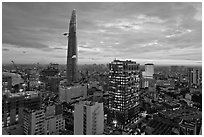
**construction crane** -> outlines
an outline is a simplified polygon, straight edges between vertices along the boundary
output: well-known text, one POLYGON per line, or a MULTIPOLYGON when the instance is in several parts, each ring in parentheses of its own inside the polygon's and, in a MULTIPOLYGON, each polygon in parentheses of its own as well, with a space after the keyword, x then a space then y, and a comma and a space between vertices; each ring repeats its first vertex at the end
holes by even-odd
POLYGON ((11 63, 12 62, 15 68, 17 73, 19 73, 19 69, 18 68, 12 59, 11 63))
POLYGON ((14 61, 11 61, 13 64, 16 70, 16 74, 17 72, 21 77, 22 78, 24 79, 24 75, 19 69, 15 63, 14 61))

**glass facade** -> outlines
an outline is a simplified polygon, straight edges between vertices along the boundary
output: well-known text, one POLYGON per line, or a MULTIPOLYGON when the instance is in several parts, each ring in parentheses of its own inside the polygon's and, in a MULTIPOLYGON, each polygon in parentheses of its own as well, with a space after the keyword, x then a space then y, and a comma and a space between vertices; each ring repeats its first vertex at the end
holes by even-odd
POLYGON ((139 101, 138 91, 139 89, 140 77, 139 64, 136 64, 136 62, 128 61, 123 61, 115 60, 109 64, 109 88, 110 96, 109 107, 112 111, 112 116, 114 120, 117 120, 118 124, 122 124, 123 125, 128 124, 131 120, 135 118, 137 113, 134 111, 138 110, 137 108, 139 105, 138 101, 139 101))

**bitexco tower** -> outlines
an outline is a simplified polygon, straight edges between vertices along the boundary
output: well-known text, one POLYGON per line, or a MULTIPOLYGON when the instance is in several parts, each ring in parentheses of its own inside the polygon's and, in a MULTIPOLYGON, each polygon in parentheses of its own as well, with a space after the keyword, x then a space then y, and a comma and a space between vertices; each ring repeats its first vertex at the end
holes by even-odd
POLYGON ((75 8, 72 12, 71 18, 69 26, 68 43, 67 60, 67 83, 70 84, 77 81, 77 71, 78 73, 77 62, 78 58, 77 51, 77 45, 76 28, 76 11, 75 8))

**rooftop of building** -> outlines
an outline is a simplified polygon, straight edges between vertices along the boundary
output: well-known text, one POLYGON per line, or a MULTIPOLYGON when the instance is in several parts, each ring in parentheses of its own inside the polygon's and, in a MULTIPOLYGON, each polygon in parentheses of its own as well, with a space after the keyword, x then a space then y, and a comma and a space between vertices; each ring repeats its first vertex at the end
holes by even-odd
POLYGON ((62 80, 61 82, 60 80, 60 86, 59 84, 60 88, 64 88, 68 89, 75 88, 87 85, 87 83, 80 83, 76 82, 69 85, 68 85, 66 80, 62 80))
POLYGON ((152 63, 147 63, 144 65, 155 65, 152 63))
POLYGON ((45 112, 45 109, 33 109, 25 107, 24 110, 26 112, 30 114, 32 113, 36 113, 41 112, 39 113, 44 112, 45 112))
POLYGON ((39 94, 39 92, 37 91, 25 91, 27 92, 22 92, 14 93, 8 92, 4 94, 7 98, 11 98, 20 97, 32 98, 38 96, 39 94))
POLYGON ((167 135, 171 134, 172 130, 173 126, 174 128, 173 124, 170 124, 169 121, 168 121, 164 119, 153 119, 149 121, 147 125, 147 129, 146 127, 145 132, 146 132, 151 135, 167 135))
POLYGON ((6 72, 2 72, 2 78, 7 77, 5 78, 10 77, 11 77, 12 81, 12 85, 20 84, 24 82, 24 81, 19 74, 15 73, 6 72))
POLYGON ((7 98, 8 97, 9 98, 22 97, 26 95, 24 92, 20 92, 18 93, 9 93, 5 94, 7 98))
POLYGON ((125 60, 116 60, 116 59, 110 63, 127 63, 136 64, 136 62, 135 61, 127 60, 123 61, 125 60))
POLYGON ((21 76, 17 73, 6 72, 2 72, 2 76, 5 77, 19 78, 21 78, 21 76))
POLYGON ((87 106, 94 106, 95 104, 99 104, 99 102, 91 100, 92 101, 79 101, 78 104, 83 104, 87 106))
POLYGON ((179 109, 172 111, 164 111, 160 112, 161 114, 168 117, 172 119, 177 118, 185 120, 190 121, 197 119, 202 119, 202 112, 197 110, 198 109, 192 108, 187 108, 185 109, 179 109))
POLYGON ((20 124, 14 124, 16 125, 12 125, 7 127, 2 128, 2 135, 22 135, 23 133, 23 129, 20 124))

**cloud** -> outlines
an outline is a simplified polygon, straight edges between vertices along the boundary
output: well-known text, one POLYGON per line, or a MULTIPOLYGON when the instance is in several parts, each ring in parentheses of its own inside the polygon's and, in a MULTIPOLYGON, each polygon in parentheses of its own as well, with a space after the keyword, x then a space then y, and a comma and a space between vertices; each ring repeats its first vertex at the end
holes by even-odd
POLYGON ((102 41, 100 41, 100 44, 104 44, 104 42, 102 41))
POLYGON ((11 51, 9 49, 5 48, 3 48, 2 51, 11 51))
POLYGON ((202 21, 202 3, 194 3, 194 6, 196 10, 196 12, 194 16, 194 19, 198 21, 202 21))
POLYGON ((128 18, 124 18, 116 19, 109 23, 101 22, 98 23, 99 26, 102 26, 106 28, 111 28, 109 27, 121 29, 125 31, 134 30, 138 31, 143 29, 144 25, 151 24, 151 23, 154 24, 159 24, 167 22, 165 21, 167 20, 163 20, 158 17, 143 15, 145 14, 139 14, 141 15, 131 17, 127 19, 128 18))
POLYGON ((79 52, 80 51, 87 52, 95 52, 93 53, 101 52, 101 49, 99 48, 90 48, 78 47, 79 52))
POLYGON ((155 40, 151 42, 140 46, 144 47, 148 47, 157 46, 163 46, 157 42, 159 41, 157 40, 155 40))
POLYGON ((53 49, 60 50, 67 50, 64 48, 55 48, 57 47, 53 48, 53 49))
POLYGON ((166 38, 177 37, 179 37, 185 34, 190 33, 193 31, 190 29, 180 28, 176 28, 178 29, 172 30, 173 29, 167 30, 165 31, 172 31, 171 34, 167 35, 166 34, 166 38))
POLYGON ((67 45, 67 37, 62 36, 64 32, 68 32, 69 22, 73 8, 77 8, 77 38, 79 54, 79 63, 86 62, 109 62, 116 57, 123 59, 129 58, 142 60, 143 59, 153 59, 157 61, 161 58, 166 61, 173 62, 172 60, 191 60, 199 61, 202 55, 201 49, 202 47, 202 17, 201 11, 202 3, 191 3, 175 2, 167 3, 137 2, 131 3, 127 2, 123 3, 117 2, 111 3, 75 3, 2 3, 2 48, 11 50, 3 54, 3 62, 7 62, 14 57, 18 58, 19 61, 26 62, 39 60, 43 58, 43 62, 55 61, 61 63, 66 63, 67 45), (30 59, 28 54, 23 54, 23 51, 29 52, 33 56, 39 56, 34 59, 30 59))

